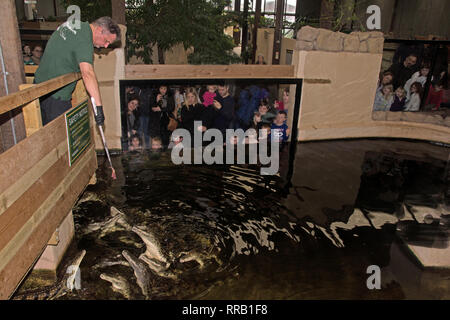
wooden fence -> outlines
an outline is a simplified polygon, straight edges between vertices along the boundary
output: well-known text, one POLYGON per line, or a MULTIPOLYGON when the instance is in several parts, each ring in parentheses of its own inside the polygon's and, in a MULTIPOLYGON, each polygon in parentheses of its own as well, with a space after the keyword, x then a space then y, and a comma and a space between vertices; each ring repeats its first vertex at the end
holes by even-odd
POLYGON ((60 116, 42 128, 38 98, 74 81, 79 81, 72 97, 73 107, 88 99, 79 72, 62 76, 37 85, 30 85, 22 91, 0 98, 0 114, 24 105, 24 115, 27 131, 27 138, 23 140, 0 155, 0 300, 9 298, 40 256, 54 232, 70 211, 97 168, 97 162, 93 139, 93 124, 91 121, 91 143, 74 165, 69 166, 69 156, 67 140, 65 115, 60 116))

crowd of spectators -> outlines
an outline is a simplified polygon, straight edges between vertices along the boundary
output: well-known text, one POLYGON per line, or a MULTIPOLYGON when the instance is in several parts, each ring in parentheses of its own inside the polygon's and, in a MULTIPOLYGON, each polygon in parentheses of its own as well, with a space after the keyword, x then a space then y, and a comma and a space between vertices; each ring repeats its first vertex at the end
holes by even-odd
POLYGON ((245 131, 250 128, 255 128, 258 134, 262 128, 263 137, 257 137, 257 139, 267 139, 285 143, 289 137, 290 131, 286 123, 289 98, 289 90, 285 88, 280 99, 274 97, 266 87, 254 85, 242 87, 221 83, 202 86, 171 86, 163 84, 156 87, 125 87, 126 104, 122 111, 122 150, 127 151, 133 151, 146 149, 161 150, 168 148, 180 142, 180 138, 172 135, 173 131, 178 128, 186 129, 191 135, 191 144, 195 133, 202 133, 211 128, 218 129, 225 139, 227 129, 241 129, 245 131), (201 121, 201 126, 196 125, 195 121, 201 121))
POLYGON ((401 45, 397 50, 394 56, 392 65, 386 70, 380 74, 380 78, 376 92, 373 111, 430 111, 439 110, 444 107, 448 107, 449 101, 444 92, 448 89, 448 52, 447 47, 443 46, 435 47, 425 47, 422 45, 401 45), (428 88, 428 94, 424 98, 425 86, 430 75, 431 82, 428 88), (433 62, 434 69, 430 70, 433 62), (423 109, 419 109, 423 103, 423 109))
POLYGON ((40 64, 40 60, 42 56, 44 51, 42 46, 40 45, 35 45, 31 51, 31 46, 27 45, 23 45, 22 49, 23 59, 25 65, 38 65, 40 64))

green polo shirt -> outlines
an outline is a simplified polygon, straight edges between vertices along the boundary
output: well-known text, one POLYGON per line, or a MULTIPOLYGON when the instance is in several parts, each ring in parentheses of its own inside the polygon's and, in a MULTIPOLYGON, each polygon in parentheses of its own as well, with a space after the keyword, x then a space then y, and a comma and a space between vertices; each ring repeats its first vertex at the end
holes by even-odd
MULTIPOLYGON (((60 26, 52 35, 47 44, 38 69, 35 74, 35 83, 40 83, 57 77, 66 74, 80 71, 79 63, 83 62, 93 64, 93 56, 94 52, 92 31, 88 22, 80 22, 80 29, 71 28, 67 22, 60 26)), ((72 93, 76 85, 76 81, 54 92, 51 97, 59 100, 70 101, 72 93)))

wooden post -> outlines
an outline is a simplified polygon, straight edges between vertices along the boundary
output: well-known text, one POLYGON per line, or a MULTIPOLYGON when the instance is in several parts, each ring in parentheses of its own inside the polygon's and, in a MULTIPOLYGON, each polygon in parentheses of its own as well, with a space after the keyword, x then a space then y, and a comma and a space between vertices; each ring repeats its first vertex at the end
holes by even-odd
MULTIPOLYGON (((239 25, 235 25, 233 28, 233 37, 235 45, 238 46, 240 42, 240 30, 239 25)), ((240 12, 240 7, 241 3, 240 0, 235 0, 235 6, 234 11, 238 13, 240 12)))
POLYGON ((328 0, 322 0, 321 2, 320 23, 320 28, 330 29, 331 31, 332 27, 332 23, 334 18, 334 1, 328 0))
POLYGON ((112 10, 112 19, 118 24, 126 25, 125 6, 125 0, 111 0, 112 10))
MULTIPOLYGON (((1 67, 0 92, 0 96, 19 91, 19 85, 25 82, 25 77, 23 65, 22 51, 15 5, 15 0, 4 0, 0 2, 0 41, 5 71, 1 67), (7 71, 6 84, 3 75, 7 71)), ((2 152, 26 137, 23 115, 20 107, 12 112, 0 115, 0 132, 2 143, 2 148, 0 152, 2 152)))
POLYGON ((252 44, 253 49, 252 56, 252 63, 254 64, 256 60, 257 44, 257 32, 259 27, 259 23, 261 18, 261 0, 256 0, 256 3, 254 24, 252 44))
POLYGON ((276 15, 275 26, 274 41, 273 46, 272 65, 276 65, 280 64, 281 48, 282 32, 283 22, 284 4, 284 0, 277 0, 276 5, 276 15))
POLYGON ((247 52, 248 40, 248 16, 249 0, 244 0, 244 11, 243 18, 242 35, 242 39, 241 54, 245 59, 244 63, 248 65, 248 56, 247 52))

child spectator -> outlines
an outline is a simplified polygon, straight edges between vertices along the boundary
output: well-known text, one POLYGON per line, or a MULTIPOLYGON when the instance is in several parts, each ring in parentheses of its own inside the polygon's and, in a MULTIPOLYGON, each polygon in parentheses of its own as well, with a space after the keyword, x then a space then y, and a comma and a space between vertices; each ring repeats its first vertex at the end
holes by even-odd
POLYGON ((269 106, 268 99, 262 99, 259 106, 258 112, 255 112, 253 121, 256 127, 260 126, 263 124, 271 124, 273 120, 276 116, 273 112, 269 112, 269 106))
POLYGON ((424 64, 420 70, 412 75, 412 76, 406 83, 404 88, 406 91, 406 96, 408 101, 410 98, 410 88, 413 83, 418 82, 420 83, 422 87, 425 85, 430 69, 430 68, 428 64, 424 64))
POLYGON ((271 125, 267 123, 263 123, 258 133, 258 138, 259 142, 266 141, 270 141, 271 133, 271 125))
POLYGON ((290 130, 285 122, 287 117, 286 112, 284 111, 279 111, 274 121, 271 126, 271 130, 273 130, 273 135, 272 140, 278 141, 280 143, 285 142, 287 141, 290 134, 290 130))
POLYGON ((162 139, 158 136, 154 136, 156 137, 152 137, 151 141, 152 147, 151 146, 152 151, 161 151, 162 149, 162 139))
POLYGON ((428 94, 425 104, 427 110, 439 110, 441 104, 443 99, 444 87, 444 85, 442 81, 438 81, 433 84, 430 85, 429 93, 428 94))
POLYGON ((390 111, 396 112, 401 111, 403 111, 406 103, 406 92, 404 88, 402 87, 398 87, 395 92, 394 100, 390 108, 390 111))
POLYGON ((24 64, 27 65, 34 65, 34 63, 32 59, 32 56, 31 49, 29 45, 24 45, 23 48, 23 56, 24 64))
POLYGON ((277 111, 283 111, 287 109, 289 102, 289 89, 287 88, 283 90, 283 96, 281 101, 277 100, 274 102, 274 106, 277 111))
POLYGON ((131 139, 131 144, 129 148, 129 151, 137 151, 142 150, 142 143, 141 145, 140 137, 137 135, 133 135, 131 139))
POLYGON ((375 98, 374 107, 374 111, 389 111, 390 107, 393 102, 393 86, 391 85, 387 85, 382 88, 382 89, 377 91, 375 98))
POLYGON ((207 107, 213 104, 214 100, 217 95, 216 93, 217 87, 218 86, 212 85, 207 85, 207 91, 204 92, 202 96, 204 106, 207 107))
POLYGON ((407 101, 404 112, 405 111, 419 111, 420 106, 421 102, 422 90, 422 86, 420 82, 415 82, 411 85, 410 92, 410 97, 407 101))

